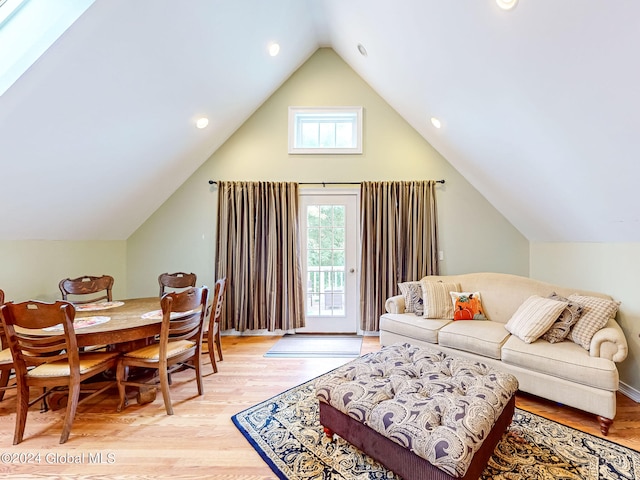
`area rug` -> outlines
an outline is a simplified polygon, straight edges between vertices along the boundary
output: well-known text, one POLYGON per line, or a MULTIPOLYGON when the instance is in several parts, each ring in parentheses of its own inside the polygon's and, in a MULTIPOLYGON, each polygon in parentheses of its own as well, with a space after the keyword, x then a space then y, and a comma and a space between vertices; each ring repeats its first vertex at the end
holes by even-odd
POLYGON ((274 345, 264 356, 269 357, 336 357, 355 358, 361 355, 362 337, 355 335, 322 335, 300 334, 286 334, 280 339, 274 345))
MULTIPOLYGON (((326 438, 319 423, 318 406, 315 395, 314 379, 234 415, 232 421, 279 478, 290 480, 357 480, 400 480, 397 476, 340 438, 333 442, 326 438)), ((565 479, 569 480, 622 479, 629 480, 640 479, 640 453, 636 451, 565 426, 517 408, 512 425, 496 448, 481 478, 485 480, 510 480, 517 479, 538 480, 565 479)))

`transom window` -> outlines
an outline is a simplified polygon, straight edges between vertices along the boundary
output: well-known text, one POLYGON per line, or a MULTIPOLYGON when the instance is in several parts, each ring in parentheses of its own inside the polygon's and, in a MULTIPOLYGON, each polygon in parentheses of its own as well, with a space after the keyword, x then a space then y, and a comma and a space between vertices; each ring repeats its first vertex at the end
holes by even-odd
POLYGON ((289 154, 362 154, 362 107, 289 107, 289 154))

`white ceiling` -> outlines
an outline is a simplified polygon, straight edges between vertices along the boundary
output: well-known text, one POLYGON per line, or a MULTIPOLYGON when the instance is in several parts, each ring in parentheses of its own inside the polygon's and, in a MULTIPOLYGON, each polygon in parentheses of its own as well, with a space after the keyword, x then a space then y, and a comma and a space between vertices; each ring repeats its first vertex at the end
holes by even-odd
POLYGON ((0 99, 0 164, 2 168, 0 239, 127 239, 319 46, 330 46, 531 241, 640 242, 640 211, 638 143, 640 120, 640 3, 636 0, 523 0, 509 13, 498 9, 494 0, 188 0, 97 0, 0 99), (194 129, 194 121, 204 113, 212 120, 207 130, 194 129), (274 40, 281 45, 280 55, 272 59, 265 48, 274 40), (429 122, 431 115, 442 119, 443 129, 435 130, 429 122), (369 56, 359 55, 357 44, 364 44, 369 56))

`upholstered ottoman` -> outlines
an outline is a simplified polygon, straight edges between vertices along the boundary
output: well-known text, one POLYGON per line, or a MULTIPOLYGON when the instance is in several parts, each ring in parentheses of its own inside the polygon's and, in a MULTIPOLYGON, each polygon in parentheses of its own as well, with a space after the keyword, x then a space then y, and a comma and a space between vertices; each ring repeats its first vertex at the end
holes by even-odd
POLYGON ((364 356, 337 369, 317 381, 316 393, 320 409, 320 421, 329 437, 337 434, 406 480, 417 479, 476 479, 480 476, 500 439, 512 420, 518 383, 514 376, 466 359, 430 349, 406 344, 396 344, 364 356))

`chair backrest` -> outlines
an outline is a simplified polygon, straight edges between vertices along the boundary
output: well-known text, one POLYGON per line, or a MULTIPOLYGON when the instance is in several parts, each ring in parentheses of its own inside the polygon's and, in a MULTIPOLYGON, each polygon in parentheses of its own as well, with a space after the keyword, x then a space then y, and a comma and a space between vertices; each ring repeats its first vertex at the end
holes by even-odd
POLYGON ((214 294, 210 319, 210 328, 213 328, 213 324, 217 323, 219 324, 221 318, 222 308, 226 291, 226 276, 217 280, 216 282, 214 294))
POLYGON ((162 356, 163 349, 169 341, 186 340, 191 340, 197 342, 197 346, 202 344, 202 329, 206 312, 209 291, 208 287, 204 286, 199 288, 190 288, 183 292, 173 292, 165 294, 160 301, 163 317, 160 336, 160 351, 162 356))
POLYGON ((112 289, 114 282, 113 276, 105 275, 100 276, 84 276, 72 279, 68 278, 64 279, 59 282, 59 288, 62 294, 62 299, 71 301, 68 296, 71 295, 84 295, 96 294, 104 291, 105 293, 99 296, 92 296, 91 298, 77 299, 71 300, 76 304, 83 304, 90 303, 102 300, 112 301, 112 289))
MULTIPOLYGON (((6 334, 5 334, 3 322, 0 321, 0 350, 2 350, 9 347, 6 338, 6 334)), ((0 290, 0 305, 1 307, 4 303, 5 297, 5 293, 1 288, 0 290)))
MULTIPOLYGON (((12 356, 9 349, 4 327, 4 323, 0 319, 0 370, 3 374, 0 378, 0 401, 4 400, 4 395, 7 390, 14 388, 14 385, 9 385, 9 376, 14 367, 12 356)), ((0 288, 0 307, 4 304, 5 296, 4 292, 0 288)))
POLYGON ((158 293, 161 298, 166 292, 167 287, 175 289, 182 289, 196 286, 197 278, 196 274, 192 273, 177 272, 173 273, 163 273, 159 275, 158 280, 160 289, 158 293))
POLYGON ((67 360, 71 366, 71 378, 79 374, 79 355, 73 323, 75 312, 73 305, 65 301, 57 301, 53 303, 48 303, 36 301, 29 301, 18 303, 10 302, 0 306, 0 314, 14 362, 17 376, 25 375, 29 367, 61 360, 67 360), (43 336, 29 335, 28 329, 43 329, 51 327, 51 335, 43 336), (20 327, 19 331, 14 327, 20 327))

